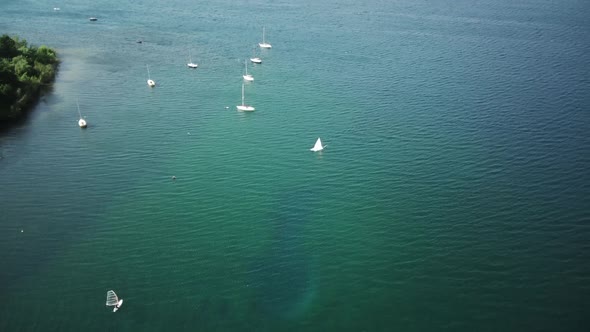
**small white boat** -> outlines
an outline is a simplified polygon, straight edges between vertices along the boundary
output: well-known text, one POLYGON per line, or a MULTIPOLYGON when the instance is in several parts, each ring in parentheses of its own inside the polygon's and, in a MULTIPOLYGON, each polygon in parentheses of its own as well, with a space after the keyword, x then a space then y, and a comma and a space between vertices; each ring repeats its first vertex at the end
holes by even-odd
POLYGON ((82 117, 81 112, 79 107, 79 103, 77 100, 77 107, 79 114, 79 119, 78 123, 80 128, 85 128, 87 127, 87 123, 85 119, 82 117))
POLYGON ((92 21, 97 21, 97 18, 95 17, 90 17, 89 20, 92 21))
POLYGON ((257 64, 261 64, 262 62, 261 58, 256 56, 256 50, 254 47, 253 56, 254 57, 250 58, 250 61, 257 64))
POLYGON ((236 107, 238 111, 253 111, 256 109, 252 106, 246 105, 244 101, 244 85, 242 82, 242 101, 241 105, 237 105, 236 107))
POLYGON ((113 312, 115 312, 121 307, 123 303, 123 299, 119 299, 115 292, 113 290, 109 290, 107 293, 106 306, 112 306, 113 308, 113 312))
POLYGON ((198 64, 192 62, 192 57, 190 51, 189 52, 189 63, 186 65, 190 68, 197 68, 198 66, 198 64))
POLYGON ((58 7, 54 7, 53 10, 56 11, 60 11, 60 8, 58 7))
POLYGON ((266 42, 265 39, 265 29, 263 26, 263 36, 262 41, 263 42, 259 43, 260 48, 265 48, 269 49, 273 47, 272 46, 271 44, 266 42))
POLYGON ((155 87, 156 84, 154 80, 151 79, 149 69, 149 67, 146 63, 146 66, 148 74, 148 78, 147 82, 148 86, 153 87, 155 87))
POLYGON ((247 69, 247 62, 246 60, 244 61, 245 65, 245 74, 243 75, 243 79, 246 81, 254 81, 254 79, 252 75, 250 74, 248 74, 247 69))
POLYGON ((322 146, 322 143, 320 138, 318 138, 313 148, 310 149, 310 151, 316 152, 321 151, 327 146, 322 146))

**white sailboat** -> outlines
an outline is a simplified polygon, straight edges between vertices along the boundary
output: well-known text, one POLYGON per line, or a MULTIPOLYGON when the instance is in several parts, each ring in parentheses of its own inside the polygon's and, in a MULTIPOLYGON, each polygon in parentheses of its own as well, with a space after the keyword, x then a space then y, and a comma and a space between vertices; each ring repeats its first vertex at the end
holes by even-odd
POLYGON ((265 48, 269 49, 273 47, 272 46, 271 44, 266 42, 265 39, 265 27, 263 27, 263 36, 262 41, 263 42, 259 43, 260 48, 265 48))
POLYGON ((246 81, 254 81, 254 79, 252 75, 250 74, 248 74, 247 67, 247 62, 246 60, 244 61, 245 65, 245 74, 243 75, 243 79, 246 81))
POLYGON ((79 115, 79 119, 78 123, 80 128, 85 128, 87 127, 87 123, 85 119, 82 117, 81 112, 79 107, 79 103, 77 100, 77 107, 79 115))
POLYGON ((261 58, 256 56, 256 48, 254 48, 253 52, 253 56, 254 57, 250 58, 250 61, 257 64, 261 64, 262 62, 261 58))
POLYGON ((318 138, 313 148, 312 148, 309 150, 315 152, 319 151, 321 151, 327 146, 322 146, 322 143, 320 138, 318 136, 318 138))
POLYGON ((238 111, 254 111, 255 109, 253 106, 245 105, 244 98, 244 85, 242 82, 242 101, 241 105, 237 105, 236 107, 238 111))
POLYGON ((115 312, 120 308, 123 303, 123 299, 119 299, 115 292, 113 290, 109 290, 107 293, 106 306, 112 306, 113 308, 113 312, 115 312))
POLYGON ((198 64, 192 62, 192 57, 190 51, 189 52, 189 63, 186 65, 190 68, 197 68, 198 66, 198 64))
POLYGON ((154 80, 151 79, 149 69, 149 67, 146 63, 146 66, 148 74, 148 78, 147 82, 148 86, 153 87, 155 87, 156 84, 154 80))

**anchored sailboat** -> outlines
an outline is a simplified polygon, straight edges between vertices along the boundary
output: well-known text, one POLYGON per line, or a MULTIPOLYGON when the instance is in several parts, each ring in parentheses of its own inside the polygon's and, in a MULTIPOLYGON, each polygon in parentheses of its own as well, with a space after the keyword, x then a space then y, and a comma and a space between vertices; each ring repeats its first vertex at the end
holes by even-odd
POLYGON ((189 63, 186 65, 190 68, 197 68, 198 66, 198 64, 192 62, 192 56, 189 50, 189 63))
POLYGON ((244 98, 244 85, 242 82, 242 101, 241 105, 237 105, 236 107, 238 111, 254 111, 255 109, 253 106, 245 105, 244 98))
POLYGON ((272 48, 272 46, 271 44, 266 42, 265 39, 265 29, 263 26, 263 36, 262 41, 263 42, 259 43, 260 48, 268 48, 268 49, 272 48))
POLYGON ((116 312, 121 306, 123 302, 123 299, 119 299, 115 292, 113 290, 109 290, 107 293, 106 306, 112 306, 113 308, 113 312, 116 312))
POLYGON ((79 115, 79 119, 78 123, 81 128, 85 128, 87 127, 87 123, 85 119, 82 117, 80 109, 78 99, 77 102, 77 107, 79 115))
POLYGON ((149 66, 146 63, 146 66, 148 74, 148 78, 147 82, 148 86, 153 87, 155 87, 156 84, 155 81, 150 78, 149 66))
POLYGON ((323 144, 322 143, 320 138, 318 138, 313 148, 312 148, 309 150, 314 152, 321 151, 326 147, 321 145, 323 144))
POLYGON ((250 58, 251 62, 258 64, 261 64, 262 62, 261 58, 256 56, 256 48, 254 48, 253 51, 253 56, 254 57, 250 58))
POLYGON ((244 61, 245 65, 245 74, 243 75, 243 79, 246 81, 254 81, 254 79, 252 75, 250 74, 248 74, 247 67, 247 62, 246 60, 244 61))

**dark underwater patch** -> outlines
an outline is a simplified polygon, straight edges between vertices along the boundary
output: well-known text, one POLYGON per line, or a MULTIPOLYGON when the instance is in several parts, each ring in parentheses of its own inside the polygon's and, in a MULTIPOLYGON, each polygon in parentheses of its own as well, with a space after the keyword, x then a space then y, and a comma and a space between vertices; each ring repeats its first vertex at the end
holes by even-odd
POLYGON ((306 249, 305 242, 305 226, 311 210, 312 196, 310 192, 304 191, 299 191, 294 193, 287 194, 280 200, 275 213, 269 220, 269 226, 272 232, 272 239, 264 255, 260 256, 254 263, 250 272, 252 278, 251 285, 256 289, 256 308, 264 313, 284 318, 292 317, 294 313, 308 297, 312 290, 311 265, 311 256, 306 249))

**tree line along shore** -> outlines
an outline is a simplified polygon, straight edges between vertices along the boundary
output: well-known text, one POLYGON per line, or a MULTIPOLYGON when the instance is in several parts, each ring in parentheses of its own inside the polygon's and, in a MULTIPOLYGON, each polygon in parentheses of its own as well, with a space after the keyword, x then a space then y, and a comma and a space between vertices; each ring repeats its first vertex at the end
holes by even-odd
POLYGON ((51 48, 44 46, 37 47, 32 45, 28 46, 26 40, 4 34, 0 38, 0 123, 14 121, 23 117, 55 79, 59 62, 56 52, 51 48))

